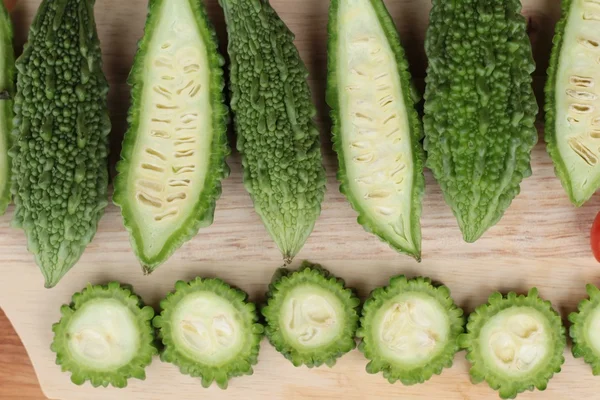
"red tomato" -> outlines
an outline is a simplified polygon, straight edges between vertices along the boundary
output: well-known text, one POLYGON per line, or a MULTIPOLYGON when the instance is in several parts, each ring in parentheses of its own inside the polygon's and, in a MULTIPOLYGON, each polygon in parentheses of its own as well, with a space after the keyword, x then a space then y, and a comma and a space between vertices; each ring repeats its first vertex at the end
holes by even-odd
POLYGON ((14 7, 16 6, 17 0, 4 0, 4 3, 8 11, 11 12, 14 7))
POLYGON ((599 263, 600 261, 600 211, 595 218, 591 228, 590 239, 591 246, 594 256, 599 263))

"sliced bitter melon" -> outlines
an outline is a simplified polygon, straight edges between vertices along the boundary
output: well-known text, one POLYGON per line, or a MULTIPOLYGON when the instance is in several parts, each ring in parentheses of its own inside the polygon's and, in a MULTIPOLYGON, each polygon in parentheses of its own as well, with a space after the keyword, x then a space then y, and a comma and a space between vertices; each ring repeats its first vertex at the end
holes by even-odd
POLYGON ((229 151, 226 135, 227 109, 223 103, 223 59, 218 52, 215 33, 207 17, 201 0, 151 0, 144 36, 141 42, 129 80, 133 88, 130 115, 131 126, 125 136, 115 187, 114 202, 121 207, 126 227, 130 231, 132 245, 146 272, 150 272, 166 260, 184 243, 195 235, 199 229, 212 223, 216 201, 221 193, 221 180, 230 173, 225 161, 229 151))
POLYGON ((241 290, 232 288, 220 279, 207 279, 197 278, 188 283, 179 280, 175 285, 175 291, 167 296, 160 304, 162 311, 153 321, 154 326, 159 329, 159 335, 165 348, 161 353, 161 360, 177 365, 182 373, 201 378, 202 386, 209 387, 214 380, 221 389, 226 389, 230 378, 245 375, 251 375, 253 371, 252 366, 257 363, 260 342, 264 330, 262 325, 258 323, 258 316, 255 305, 247 301, 247 294, 241 290))
POLYGON ((73 294, 71 305, 63 305, 61 309, 62 319, 53 325, 54 339, 51 348, 56 354, 56 364, 61 365, 62 370, 72 372, 71 379, 74 384, 81 385, 88 379, 94 387, 111 385, 121 388, 127 386, 127 378, 145 379, 145 367, 149 365, 157 351, 154 345, 154 331, 150 325, 155 312, 150 306, 142 306, 140 298, 134 294, 129 286, 121 285, 117 282, 112 282, 106 285, 88 285, 83 291, 73 294))
POLYGON ((434 286, 428 278, 418 277, 410 280, 402 275, 391 278, 389 285, 374 290, 364 304, 357 336, 362 339, 359 348, 370 361, 365 369, 372 374, 383 372, 383 376, 392 384, 399 380, 405 385, 422 383, 431 378, 433 374, 440 374, 444 368, 452 365, 454 355, 459 349, 457 338, 463 331, 464 320, 462 309, 456 306, 446 286, 434 286))
POLYGON ((491 294, 487 303, 477 307, 469 317, 467 325, 467 332, 459 337, 459 345, 467 351, 467 360, 471 363, 470 374, 473 383, 479 383, 485 380, 493 390, 498 390, 501 398, 514 398, 523 391, 536 389, 544 390, 554 373, 560 372, 561 366, 564 362, 563 351, 566 345, 565 329, 558 314, 552 307, 551 303, 540 298, 536 288, 531 288, 526 296, 522 295, 518 296, 512 291, 505 298, 498 292, 491 294))
POLYGON ((548 70, 548 78, 545 90, 546 98, 545 110, 546 114, 545 136, 548 151, 555 165, 555 170, 571 200, 575 205, 579 206, 589 199, 600 186, 600 93, 597 89, 600 82, 600 2, 595 0, 563 0, 562 5, 562 17, 556 26, 554 45, 548 70))
POLYGON ((12 99, 15 91, 14 78, 15 61, 13 47, 13 32, 11 20, 3 2, 0 0, 0 215, 4 214, 6 208, 10 202, 11 195, 10 190, 10 178, 11 164, 8 153, 11 143, 10 137, 12 129, 13 109, 13 104, 12 99))
POLYGON ((585 286, 590 299, 583 300, 579 303, 577 312, 574 312, 569 315, 569 320, 572 324, 570 328, 570 335, 573 341, 573 345, 572 350, 574 357, 583 357, 586 362, 591 365, 593 374, 600 376, 600 291, 596 286, 589 284, 585 286))
POLYGON ((274 276, 269 288, 267 305, 261 310, 266 322, 266 335, 273 346, 296 366, 304 364, 310 367, 319 366, 325 364, 331 367, 335 364, 337 358, 355 348, 354 337, 358 322, 358 308, 360 301, 351 289, 345 288, 344 281, 333 276, 319 265, 305 261, 297 271, 279 269, 274 276))
POLYGON ((328 72, 327 101, 332 109, 334 144, 340 164, 338 179, 341 183, 340 190, 346 195, 354 209, 359 213, 358 222, 368 231, 374 233, 397 250, 419 259, 421 255, 420 213, 424 184, 423 170, 424 154, 420 142, 422 131, 420 120, 414 106, 410 73, 396 28, 382 0, 332 0, 329 13, 328 72))

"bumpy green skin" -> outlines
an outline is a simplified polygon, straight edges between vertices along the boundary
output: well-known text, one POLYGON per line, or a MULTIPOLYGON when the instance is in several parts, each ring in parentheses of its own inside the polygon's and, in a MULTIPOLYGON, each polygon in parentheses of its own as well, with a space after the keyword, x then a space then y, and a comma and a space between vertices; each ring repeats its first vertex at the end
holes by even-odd
POLYGON ((0 164, 0 215, 3 215, 11 199, 10 186, 10 159, 7 154, 11 143, 10 133, 12 129, 13 107, 13 99, 15 88, 14 82, 15 76, 14 65, 13 38, 13 30, 11 20, 3 2, 0 2, 0 48, 4 49, 0 59, 0 101, 0 136, 0 154, 1 152, 0 160, 4 159, 9 164, 5 165, 0 164))
POLYGON ((448 368, 452 366, 455 353, 459 350, 458 337, 464 330, 464 323, 463 310, 456 305, 450 295, 450 290, 445 286, 434 286, 429 278, 419 277, 412 279, 407 279, 403 274, 390 279, 389 286, 374 289, 364 304, 357 336, 361 341, 359 345, 359 350, 364 353, 365 357, 370 360, 366 367, 366 371, 371 374, 382 372, 385 379, 392 383, 399 381, 406 386, 424 382, 430 379, 434 374, 439 375, 444 368, 448 368), (373 335, 372 330, 373 319, 380 308, 388 301, 403 292, 420 292, 432 297, 441 304, 448 314, 450 323, 449 336, 444 348, 425 364, 412 368, 408 368, 385 358, 382 354, 377 341, 377 337, 373 335))
POLYGON ((561 371, 561 366, 565 361, 563 351, 566 345, 565 329, 559 315, 552 307, 551 303, 539 297, 537 288, 531 288, 526 296, 510 292, 504 298, 500 292, 493 293, 488 299, 488 303, 478 306, 469 316, 466 332, 459 337, 459 346, 467 351, 466 358, 471 364, 470 372, 471 381, 475 384, 486 381, 492 389, 497 390, 501 398, 510 399, 527 390, 545 390, 548 382, 554 374, 561 371), (478 339, 482 328, 489 319, 499 312, 512 307, 531 307, 543 314, 548 320, 551 330, 552 339, 554 346, 550 348, 551 354, 542 368, 535 377, 528 376, 520 379, 516 376, 501 375, 486 366, 482 354, 481 344, 478 339))
POLYGON ((426 164, 432 171, 457 219, 465 241, 474 242, 489 228, 497 223, 514 198, 519 192, 522 179, 531 175, 530 153, 537 140, 537 133, 534 124, 538 108, 531 86, 531 74, 535 68, 524 17, 520 14, 521 4, 519 0, 476 0, 452 1, 434 0, 425 46, 429 61, 426 82, 424 127, 426 136, 424 144, 428 157, 426 164))
POLYGON ((306 78, 308 73, 293 43, 294 36, 266 0, 219 0, 224 11, 229 39, 231 106, 234 116, 234 125, 237 135, 237 148, 241 154, 244 173, 244 184, 251 196, 256 210, 288 263, 302 247, 310 234, 320 213, 325 190, 325 176, 320 149, 319 133, 313 121, 315 112, 306 78))
POLYGON ((334 366, 337 359, 356 347, 354 337, 358 325, 360 300, 352 290, 346 287, 343 280, 335 277, 319 265, 304 261, 298 270, 292 271, 282 268, 278 269, 274 275, 267 294, 267 303, 261 310, 266 322, 265 333, 271 344, 286 358, 291 361, 294 366, 306 365, 310 368, 320 366, 324 364, 330 367, 334 366), (336 340, 324 346, 308 350, 296 347, 285 338, 279 325, 281 308, 286 296, 291 290, 300 285, 313 285, 331 292, 345 305, 345 325, 336 340))
POLYGON ((409 120, 412 153, 413 177, 411 216, 412 222, 411 229, 416 248, 416 253, 404 249, 388 238, 384 231, 379 229, 376 223, 369 218, 368 213, 361 209, 360 204, 351 191, 345 169, 344 154, 341 136, 341 118, 339 114, 340 106, 337 79, 337 59, 336 55, 338 44, 338 14, 339 2, 345 0, 331 0, 329 12, 328 35, 327 102, 331 109, 330 115, 333 123, 332 129, 334 149, 338 155, 339 167, 337 178, 340 183, 340 192, 346 196, 354 210, 358 213, 357 221, 366 231, 374 234, 397 251, 407 254, 420 261, 421 257, 421 233, 420 220, 425 183, 423 172, 425 157, 421 142, 423 131, 420 119, 414 105, 420 101, 420 96, 416 93, 400 38, 393 21, 382 0, 370 0, 388 40, 389 44, 395 56, 401 87, 404 88, 403 95, 403 101, 406 106, 409 120))
POLYGON ((96 232, 98 222, 107 204, 108 173, 107 169, 108 137, 111 126, 106 103, 108 85, 101 69, 101 53, 93 13, 94 0, 44 0, 39 9, 22 56, 17 61, 18 78, 15 102, 14 146, 11 151, 13 159, 12 191, 16 207, 13 224, 24 229, 28 240, 28 248, 33 254, 46 280, 46 287, 53 287, 77 261, 96 232))
POLYGON ((88 285, 85 289, 74 294, 70 305, 63 305, 60 310, 62 316, 59 322, 55 323, 52 328, 55 335, 50 349, 56 353, 56 364, 61 366, 62 372, 71 371, 71 380, 74 384, 81 385, 88 380, 95 387, 111 385, 118 388, 126 387, 128 378, 134 378, 145 380, 145 369, 152 361, 152 357, 158 353, 154 343, 154 332, 151 323, 155 311, 149 306, 144 306, 140 298, 133 292, 131 287, 117 282, 111 282, 106 285, 88 285), (68 328, 75 312, 88 302, 97 299, 111 299, 119 301, 135 315, 139 332, 140 345, 135 357, 126 365, 111 371, 101 370, 94 370, 78 362, 70 355, 68 343, 68 328))
POLYGON ((586 288, 589 298, 581 301, 578 306, 578 311, 570 314, 568 318, 572 324, 569 331, 570 336, 573 342, 572 352, 575 358, 583 357, 586 363, 591 364, 593 375, 600 375, 600 354, 591 347, 586 338, 586 325, 593 311, 597 309, 600 305, 600 290, 592 284, 587 284, 586 288))
POLYGON ((252 366, 257 364, 260 342, 264 333, 264 328, 258 321, 258 315, 255 304, 247 301, 247 294, 241 290, 230 287, 228 284, 217 278, 205 279, 199 277, 189 282, 179 281, 175 283, 175 291, 171 293, 160 303, 161 313, 153 319, 153 323, 164 346, 160 354, 161 360, 178 366, 181 373, 195 377, 200 377, 202 386, 206 388, 210 386, 214 380, 221 389, 227 389, 229 378, 253 374, 252 366), (184 349, 178 348, 172 336, 172 317, 177 304, 187 296, 200 291, 207 291, 212 292, 228 300, 240 314, 240 320, 246 335, 246 341, 244 347, 234 359, 217 367, 200 362, 184 349))
POLYGON ((207 50, 206 56, 211 69, 210 90, 212 113, 213 140, 211 147, 211 154, 203 189, 190 217, 181 223, 181 227, 167 242, 160 253, 152 258, 143 253, 142 236, 134 217, 134 204, 130 204, 127 199, 128 185, 128 174, 140 124, 144 83, 144 68, 146 68, 146 57, 152 38, 152 34, 159 21, 159 13, 162 3, 168 0, 150 0, 144 36, 140 42, 128 80, 128 84, 132 87, 131 106, 128 119, 130 126, 124 137, 121 158, 116 167, 118 174, 115 179, 113 201, 121 209, 126 229, 130 232, 132 246, 146 273, 150 273, 169 258, 177 249, 196 235, 200 228, 210 226, 213 221, 216 202, 221 194, 221 180, 227 177, 230 171, 225 159, 231 153, 227 141, 228 109, 224 103, 223 57, 219 54, 216 34, 212 25, 208 18, 202 1, 188 0, 193 11, 200 34, 207 50))

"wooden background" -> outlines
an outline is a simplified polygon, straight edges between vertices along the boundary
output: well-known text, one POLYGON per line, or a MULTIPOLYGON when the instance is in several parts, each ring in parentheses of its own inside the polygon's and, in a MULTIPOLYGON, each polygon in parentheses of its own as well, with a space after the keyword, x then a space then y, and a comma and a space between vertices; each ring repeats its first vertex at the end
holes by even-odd
MULTIPOLYGON (((200 395, 212 398, 287 399, 469 399, 498 398, 485 384, 470 384, 463 352, 456 355, 455 366, 423 385, 408 387, 387 384, 380 375, 368 375, 364 370, 366 361, 357 350, 343 357, 333 369, 294 368, 264 341, 254 376, 233 379, 228 390, 202 389, 198 381, 178 373, 177 369, 156 359, 149 368, 147 381, 131 381, 128 389, 94 389, 87 385, 80 387, 70 384, 69 376, 60 372, 48 347, 52 339, 51 324, 59 318, 59 307, 88 282, 99 283, 115 280, 132 283, 147 303, 156 306, 177 279, 190 279, 196 276, 218 276, 247 291, 253 300, 261 302, 273 271, 281 264, 280 255, 255 213, 241 182, 239 157, 235 153, 229 161, 233 174, 224 182, 223 195, 218 203, 214 225, 203 230, 151 276, 144 277, 131 249, 117 209, 110 205, 94 239, 79 263, 54 290, 44 290, 42 277, 25 247, 24 233, 9 227, 12 209, 0 219, 0 305, 16 327, 35 367, 42 389, 49 398, 74 399, 197 399, 200 395)), ((319 222, 294 265, 305 259, 322 263, 365 297, 374 287, 384 285, 392 275, 403 273, 410 276, 426 275, 449 286, 457 303, 469 312, 494 290, 523 292, 535 284, 565 318, 585 295, 585 283, 600 284, 600 271, 589 250, 589 226, 600 206, 600 197, 596 196, 579 210, 571 206, 554 173, 542 142, 533 150, 533 176, 523 183, 521 192, 501 221, 473 245, 464 243, 454 220, 428 170, 423 213, 423 263, 398 255, 355 223, 355 214, 337 189, 335 178, 336 160, 331 148, 328 117, 324 100, 326 49, 327 0, 272 0, 273 5, 297 36, 296 44, 310 72, 310 82, 317 107, 328 179, 328 190, 319 222)), ((125 130, 129 90, 125 82, 145 20, 146 0, 97 0, 96 17, 104 54, 104 69, 111 86, 109 103, 113 123, 111 169, 118 158, 122 136, 125 130)), ((430 4, 428 0, 386 0, 398 27, 417 83, 422 87, 426 64, 423 45, 430 4)), ((24 354, 5 319, 0 317, 0 398, 38 398, 24 354)), ((560 13, 559 0, 523 0, 537 64, 534 85, 540 101, 554 24, 560 13)), ((520 395, 518 399, 598 399, 600 379, 592 376, 589 367, 566 352, 567 361, 562 372, 551 381, 546 391, 520 395)), ((40 0, 21 0, 13 13, 18 53, 40 0)), ((222 45, 226 40, 222 14, 215 0, 207 0, 210 17, 216 26, 222 45)))

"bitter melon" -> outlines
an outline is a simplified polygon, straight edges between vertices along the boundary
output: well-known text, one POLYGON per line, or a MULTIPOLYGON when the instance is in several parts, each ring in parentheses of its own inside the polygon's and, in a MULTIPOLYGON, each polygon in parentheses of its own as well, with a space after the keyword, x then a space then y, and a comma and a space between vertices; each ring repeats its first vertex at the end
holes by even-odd
POLYGON ((232 288, 220 279, 207 279, 197 278, 187 283, 179 280, 175 285, 175 291, 169 294, 160 304, 162 311, 153 321, 154 326, 159 329, 159 335, 164 346, 161 356, 161 360, 177 365, 182 373, 201 378, 202 386, 209 387, 214 380, 221 389, 226 389, 230 378, 245 375, 251 375, 253 371, 252 366, 256 364, 259 350, 259 346, 264 330, 262 325, 258 323, 258 316, 255 305, 247 301, 247 294, 240 290, 232 288))
POLYGON ((536 389, 544 390, 554 373, 560 372, 561 366, 564 362, 563 351, 566 345, 565 329, 558 314, 552 307, 551 303, 540 298, 536 288, 531 288, 526 296, 510 292, 505 298, 498 291, 490 296, 487 303, 477 307, 469 317, 467 325, 467 332, 459 337, 459 345, 467 351, 467 360, 471 363, 470 374, 473 383, 479 383, 486 380, 491 388, 498 391, 501 398, 514 398, 523 391, 536 389))
POLYGON ((456 306, 446 286, 433 286, 430 279, 421 277, 409 279, 402 275, 391 278, 388 286, 375 289, 364 304, 357 336, 362 339, 358 349, 370 360, 365 370, 372 375, 381 372, 391 384, 399 380, 405 385, 423 383, 435 374, 440 374, 444 368, 452 366, 454 354, 459 350, 458 337, 463 331, 464 322, 462 309, 456 306))
POLYGON ((569 320, 572 324, 569 332, 573 342, 572 352, 575 357, 582 357, 592 368, 593 375, 600 375, 600 338, 598 334, 600 331, 600 292, 596 286, 589 284, 586 287, 589 298, 581 301, 578 306, 578 310, 569 315, 569 320))
POLYGON ((0 107, 0 215, 4 214, 6 208, 10 202, 11 197, 10 190, 10 180, 11 162, 8 154, 11 143, 11 136, 13 113, 14 80, 15 76, 14 67, 13 32, 11 20, 4 3, 0 0, 0 107))
POLYGON ((78 260, 95 233, 107 202, 108 173, 107 169, 108 137, 111 127, 106 100, 108 85, 102 71, 100 47, 93 12, 95 0, 43 0, 30 30, 28 42, 16 63, 18 72, 17 91, 14 103, 14 145, 11 150, 12 158, 12 190, 16 207, 12 224, 23 228, 27 237, 28 249, 33 253, 46 281, 46 287, 53 287, 78 260))
POLYGON ((535 68, 524 17, 520 14, 521 4, 519 0, 475 0, 455 1, 433 0, 425 46, 429 62, 426 80, 424 125, 427 157, 426 165, 431 169, 456 217, 465 241, 474 242, 488 229, 497 223, 520 190, 520 182, 531 174, 530 153, 537 140, 537 132, 534 124, 538 108, 531 86, 531 74, 535 68))
POLYGON ((352 206, 359 214, 358 221, 366 230, 375 234, 395 249, 420 259, 421 247, 420 215, 424 183, 423 171, 424 155, 420 142, 422 131, 420 120, 414 106, 410 72, 395 26, 382 0, 332 0, 329 11, 328 70, 327 101, 332 110, 334 147, 338 155, 339 165, 338 179, 341 183, 340 189, 348 198, 352 206))
POLYGON ((125 387, 129 378, 145 379, 145 367, 149 365, 157 351, 154 345, 154 332, 151 323, 155 311, 149 306, 142 306, 140 298, 133 293, 131 287, 114 282, 104 285, 89 285, 80 292, 73 294, 71 305, 62 305, 61 310, 61 320, 53 325, 54 339, 50 347, 56 354, 56 363, 61 366, 62 370, 71 372, 71 381, 79 386, 88 379, 94 387, 112 385, 119 388, 125 387))
POLYGON ((146 272, 150 272, 170 257, 177 248, 197 234, 199 228, 212 224, 216 201, 221 193, 221 179, 227 176, 229 171, 225 161, 229 151, 226 135, 227 109, 223 103, 223 58, 219 55, 214 31, 207 17, 201 0, 151 0, 144 36, 141 40, 129 81, 132 86, 132 105, 129 116, 130 127, 125 137, 115 185, 114 202, 121 207, 126 227, 130 232, 132 245, 146 272))
POLYGON ((562 17, 556 26, 553 49, 548 70, 548 78, 545 90, 546 103, 545 108, 546 113, 545 136, 548 151, 554 163, 556 175, 559 177, 573 204, 579 206, 589 199, 600 186, 600 93, 596 93, 596 83, 600 82, 600 36, 599 32, 600 10, 600 1, 592 0, 563 0, 562 5, 562 17))
POLYGON ((331 367, 339 357, 355 348, 354 336, 358 323, 358 308, 360 301, 352 291, 344 286, 344 281, 333 276, 319 265, 313 264, 305 261, 297 271, 291 271, 282 268, 275 273, 267 295, 267 305, 261 310, 266 322, 265 332, 269 340, 274 347, 296 366, 304 365, 313 367, 325 364, 331 367))
POLYGON ((302 247, 310 234, 319 215, 325 190, 325 175, 321 157, 319 134, 313 121, 315 111, 306 79, 307 71, 293 43, 294 36, 266 0, 220 0, 225 16, 229 39, 231 107, 234 117, 234 127, 237 134, 237 148, 241 154, 245 186, 252 198, 257 212, 288 263, 302 247))

